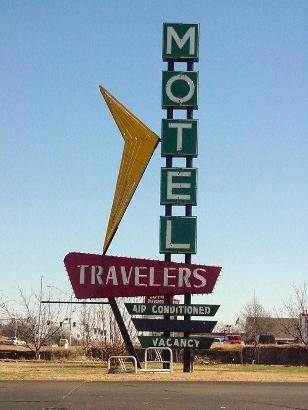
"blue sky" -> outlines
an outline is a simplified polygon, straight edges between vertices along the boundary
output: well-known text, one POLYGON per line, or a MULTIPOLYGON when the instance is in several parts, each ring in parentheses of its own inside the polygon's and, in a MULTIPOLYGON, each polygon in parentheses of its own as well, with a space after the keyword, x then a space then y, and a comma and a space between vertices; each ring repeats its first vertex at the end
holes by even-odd
MULTIPOLYGON (((103 85, 159 135, 161 119, 167 114, 161 109, 161 72, 167 68, 161 59, 163 22, 200 23, 200 62, 194 66, 200 73, 200 105, 194 116, 200 120, 199 157, 193 162, 198 168, 198 205, 193 211, 198 217, 198 252, 192 261, 223 266, 223 271, 212 296, 195 297, 194 301, 222 304, 216 318, 233 324, 243 306, 252 299, 254 291, 266 309, 278 307, 291 291, 292 283, 301 284, 307 280, 308 219, 307 164, 307 52, 308 6, 306 1, 203 1, 89 1, 26 1, 2 1, 0 17, 0 105, 0 187, 1 191, 0 260, 1 291, 6 298, 15 298, 17 286, 39 288, 39 278, 69 292, 70 286, 63 264, 64 255, 72 250, 100 254, 107 225, 123 145, 121 137, 99 92, 98 85, 103 85)), ((158 259, 159 217, 165 211, 159 204, 160 167, 165 166, 158 147, 109 250, 109 254, 158 259)))

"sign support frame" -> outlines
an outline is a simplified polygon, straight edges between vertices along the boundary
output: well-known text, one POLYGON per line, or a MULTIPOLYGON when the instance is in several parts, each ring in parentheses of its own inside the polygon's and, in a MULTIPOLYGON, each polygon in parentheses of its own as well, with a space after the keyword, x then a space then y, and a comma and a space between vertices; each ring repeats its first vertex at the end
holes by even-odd
MULTIPOLYGON (((193 372, 193 357, 191 348, 184 348, 183 361, 183 372, 193 372)), ((193 168, 193 156, 186 156, 186 168, 193 168)), ((185 216, 192 216, 192 205, 185 205, 185 216)), ((194 61, 187 61, 187 71, 193 71, 194 67, 194 61)), ((189 305, 191 304, 191 295, 184 295, 184 304, 189 305)), ((188 108, 187 111, 187 116, 186 114, 187 119, 193 119, 193 108, 188 108)), ((191 263, 191 254, 185 254, 185 263, 191 263)), ((187 315, 188 316, 184 316, 184 320, 191 320, 191 316, 187 315)), ((184 333, 184 337, 189 337, 191 333, 184 333)))
MULTIPOLYGON (((138 369, 141 369, 141 365, 134 347, 124 321, 117 303, 115 297, 111 297, 107 299, 111 308, 116 321, 123 339, 127 350, 131 356, 135 357, 137 364, 138 369)), ((111 242, 110 241, 108 245, 104 251, 104 255, 105 255, 109 247, 111 242)))
MULTIPOLYGON (((166 167, 168 167, 172 168, 173 164, 173 159, 172 155, 167 155, 166 158, 165 163, 166 167)), ((165 216, 172 216, 172 206, 171 204, 167 204, 166 206, 165 204, 165 216)), ((168 294, 164 294, 164 304, 169 305, 171 304, 172 295, 168 294)), ((167 119, 173 119, 173 108, 171 108, 173 107, 167 108, 167 119)), ((174 61, 168 61, 168 71, 174 71, 174 61)), ((171 254, 166 253, 164 256, 164 260, 167 262, 171 262, 172 258, 171 254)), ((169 337, 171 332, 167 331, 163 333, 165 337, 169 337)), ((170 315, 164 315, 164 319, 166 320, 170 320, 170 315)), ((164 363, 164 368, 168 366, 168 363, 164 363)), ((167 352, 164 352, 164 355, 167 355, 167 352)), ((166 357, 163 358, 166 360, 166 357)))

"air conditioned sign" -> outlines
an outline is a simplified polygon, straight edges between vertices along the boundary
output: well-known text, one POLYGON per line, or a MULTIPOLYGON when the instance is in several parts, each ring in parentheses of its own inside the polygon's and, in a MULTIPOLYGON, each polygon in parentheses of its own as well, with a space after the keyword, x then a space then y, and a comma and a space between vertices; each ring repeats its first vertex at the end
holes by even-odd
POLYGON ((112 256, 108 256, 80 253, 69 253, 64 260, 65 266, 75 294, 76 298, 96 298, 134 296, 144 296, 170 294, 196 294, 211 293, 214 287, 221 270, 220 267, 180 263, 112 256))

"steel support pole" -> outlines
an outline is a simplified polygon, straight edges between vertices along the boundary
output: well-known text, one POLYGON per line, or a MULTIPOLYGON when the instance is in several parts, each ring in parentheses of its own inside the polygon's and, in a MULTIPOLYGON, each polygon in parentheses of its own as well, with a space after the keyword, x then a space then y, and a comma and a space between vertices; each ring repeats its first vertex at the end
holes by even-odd
POLYGON ((108 298, 112 311, 114 315, 120 331, 125 344, 126 348, 130 355, 135 357, 137 362, 138 369, 142 368, 133 345, 123 319, 120 311, 116 301, 114 297, 111 298, 108 298))
MULTIPOLYGON (((183 359, 183 372, 193 372, 193 357, 191 348, 184 348, 183 359)), ((193 158, 190 156, 186 156, 186 167, 190 169, 193 165, 193 158)), ((192 205, 185 205, 185 216, 192 216, 192 205)), ((184 295, 184 305, 191 305, 191 296, 191 294, 184 295)), ((187 112, 187 119, 193 119, 193 109, 188 107, 187 112)), ((194 67, 194 63, 190 60, 187 64, 187 71, 193 71, 194 67)), ((185 254, 185 264, 191 264, 191 254, 185 254)), ((184 320, 189 320, 192 318, 189 316, 184 316, 184 320)), ((184 337, 189 337, 191 333, 184 333, 184 337)))
MULTIPOLYGON (((126 348, 130 355, 135 357, 137 362, 137 365, 140 370, 141 366, 129 334, 126 327, 122 316, 117 303, 115 297, 109 297, 108 301, 110 305, 116 321, 120 331, 125 344, 126 348)), ((105 255, 109 247, 110 243, 110 241, 108 246, 105 250, 103 254, 105 255)))
MULTIPOLYGON (((165 216, 172 216, 172 205, 165 205, 165 216)), ((173 160, 172 156, 168 155, 167 157, 166 155, 166 167, 172 167, 173 163, 172 158, 173 160)), ((169 305, 171 304, 171 300, 172 296, 169 294, 165 294, 164 297, 164 304, 169 305)), ((173 108, 167 108, 167 119, 173 119, 173 108)), ((172 62, 168 62, 168 71, 174 71, 174 62, 170 61, 172 62)), ((172 260, 171 254, 165 254, 164 256, 164 260, 168 262, 172 260)), ((170 336, 170 332, 168 331, 163 333, 165 337, 169 337, 170 336)), ((164 315, 164 319, 166 320, 170 320, 170 315, 164 315)), ((169 359, 165 356, 169 353, 165 352, 164 353, 164 360, 168 360, 169 359)), ((163 367, 165 368, 169 368, 168 363, 164 363, 163 367)))

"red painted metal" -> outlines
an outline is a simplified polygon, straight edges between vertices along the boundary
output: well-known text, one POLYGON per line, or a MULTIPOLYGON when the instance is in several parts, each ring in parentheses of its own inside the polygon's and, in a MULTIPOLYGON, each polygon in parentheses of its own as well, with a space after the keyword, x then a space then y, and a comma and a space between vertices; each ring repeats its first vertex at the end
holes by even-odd
POLYGON ((123 257, 99 255, 73 252, 66 255, 64 261, 76 298, 95 298, 133 296, 145 296, 171 294, 200 294, 212 292, 222 267, 171 262, 123 257))

